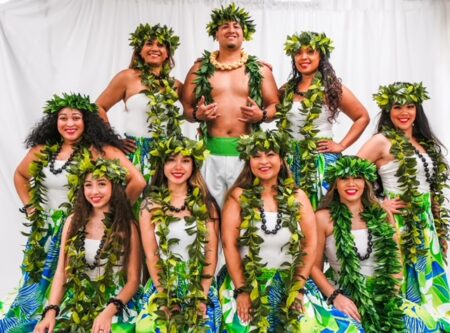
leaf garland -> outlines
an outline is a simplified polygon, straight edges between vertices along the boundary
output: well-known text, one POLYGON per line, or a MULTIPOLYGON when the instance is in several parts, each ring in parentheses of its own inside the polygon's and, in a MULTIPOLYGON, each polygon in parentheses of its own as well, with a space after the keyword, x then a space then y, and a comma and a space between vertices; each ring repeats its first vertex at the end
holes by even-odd
MULTIPOLYGON (((441 247, 447 241, 449 240, 449 235, 450 223, 449 225, 450 213, 446 207, 444 202, 448 201, 444 195, 444 189, 449 188, 448 184, 449 176, 449 167, 444 158, 437 144, 430 140, 422 140, 419 142, 423 148, 424 147, 427 153, 437 166, 434 173, 432 182, 430 186, 432 197, 432 203, 438 207, 439 207, 439 212, 433 211, 434 222, 441 247)), ((446 261, 446 256, 443 257, 446 261)))
MULTIPOLYGON (((317 136, 318 130, 314 122, 318 119, 320 115, 323 111, 322 107, 325 102, 325 90, 323 84, 322 75, 318 72, 309 88, 305 93, 305 97, 301 102, 301 106, 298 111, 306 116, 304 124, 300 129, 300 133, 304 138, 299 141, 301 164, 299 187, 306 193, 308 197, 312 197, 317 191, 317 183, 316 158, 318 154, 317 147, 317 136)), ((292 125, 288 118, 288 113, 291 111, 294 99, 294 92, 295 88, 298 83, 294 80, 290 80, 286 85, 285 95, 282 102, 277 107, 277 126, 278 130, 287 133, 292 139, 292 125)))
MULTIPOLYGON (((261 197, 263 189, 259 178, 256 178, 250 189, 245 189, 240 197, 240 201, 242 221, 240 227, 243 233, 238 242, 240 247, 248 247, 248 253, 243 259, 243 263, 246 285, 251 289, 250 296, 253 308, 251 325, 255 327, 252 332, 269 332, 270 326, 268 319, 270 313, 269 294, 261 294, 260 281, 265 264, 261 263, 262 259, 259 255, 263 238, 258 235, 261 222, 260 208, 263 204, 261 197)), ((282 327, 295 331, 299 329, 299 323, 298 318, 300 313, 292 307, 297 295, 302 287, 301 282, 296 279, 297 271, 301 264, 304 253, 300 249, 303 236, 297 224, 300 219, 300 209, 295 197, 295 181, 290 177, 278 184, 278 193, 276 197, 278 204, 278 209, 282 214, 282 227, 287 228, 291 231, 291 241, 284 246, 288 246, 288 252, 293 258, 291 263, 283 263, 283 268, 279 270, 287 273, 286 285, 287 297, 283 307, 281 317, 282 327)))
POLYGON ((68 94, 63 92, 62 97, 57 95, 53 95, 53 99, 47 101, 44 110, 44 114, 49 114, 58 113, 61 109, 66 108, 74 109, 79 110, 84 110, 88 112, 94 113, 98 113, 98 106, 95 104, 90 102, 89 96, 85 95, 78 94, 72 93, 68 94))
POLYGON ((288 35, 285 43, 284 48, 286 55, 293 57, 297 54, 302 47, 310 46, 313 50, 317 50, 321 52, 321 54, 327 58, 329 58, 332 51, 334 50, 333 41, 323 33, 305 31, 298 34, 288 35))
POLYGON ((117 276, 123 282, 125 278, 123 271, 115 273, 114 268, 122 266, 120 262, 123 254, 123 247, 121 241, 120 236, 113 237, 112 223, 111 223, 114 212, 106 213, 103 222, 105 228, 106 240, 105 245, 100 254, 100 262, 104 262, 103 266, 104 270, 103 274, 93 280, 89 277, 85 263, 84 239, 85 231, 80 229, 68 242, 66 246, 67 260, 68 264, 66 267, 67 281, 65 285, 67 291, 61 314, 61 319, 58 320, 58 329, 65 332, 89 332, 92 328, 92 324, 97 316, 103 311, 109 298, 115 296, 112 292, 111 288, 118 285, 117 276), (71 294, 67 298, 67 292, 71 294))
POLYGON ((387 332, 392 333, 405 332, 403 314, 400 308, 402 300, 398 293, 399 289, 399 280, 394 277, 401 269, 397 244, 393 238, 395 231, 388 221, 386 212, 377 204, 365 208, 361 215, 361 219, 367 223, 368 228, 374 236, 374 252, 376 264, 375 273, 373 280, 373 292, 369 286, 367 278, 360 273, 360 262, 355 250, 355 239, 351 232, 352 222, 352 214, 346 205, 338 201, 333 201, 330 206, 330 211, 334 226, 333 234, 335 238, 337 255, 341 268, 338 279, 338 284, 351 298, 357 306, 362 318, 362 324, 366 332, 371 333, 387 332))
POLYGON ((422 102, 429 99, 428 93, 422 83, 395 82, 395 83, 389 85, 383 86, 379 86, 379 91, 375 94, 373 94, 373 98, 382 111, 390 111, 390 108, 394 105, 405 105, 410 103, 415 104, 422 104, 422 102))
POLYGON ((408 205, 404 209, 402 215, 405 225, 401 234, 400 243, 402 252, 405 259, 404 262, 410 265, 417 263, 418 257, 426 254, 426 249, 423 243, 423 232, 426 228, 426 221, 421 218, 423 211, 421 203, 421 194, 418 190, 419 181, 417 179, 417 160, 415 156, 414 148, 402 131, 385 127, 382 130, 383 135, 391 142, 390 152, 398 162, 399 166, 395 175, 398 179, 398 183, 403 192, 399 197, 408 205))
POLYGON ((152 222, 157 226, 156 233, 159 238, 159 244, 160 258, 158 262, 160 284, 165 290, 156 294, 155 301, 156 308, 154 309, 158 315, 158 327, 166 327, 168 332, 186 331, 193 332, 207 332, 208 328, 205 326, 206 320, 199 312, 200 305, 208 300, 203 291, 202 280, 211 277, 203 275, 203 268, 208 265, 205 258, 205 249, 208 233, 206 224, 209 218, 208 210, 201 195, 200 189, 196 187, 188 194, 187 207, 192 215, 185 217, 188 235, 195 235, 195 240, 188 247, 189 260, 188 265, 188 273, 176 271, 177 266, 181 261, 179 257, 170 250, 171 246, 178 243, 179 239, 169 238, 170 230, 170 224, 180 219, 168 214, 171 198, 169 190, 165 187, 154 188, 150 195, 150 200, 160 207, 152 211, 152 222), (177 294, 178 280, 189 281, 188 293, 181 298, 177 294), (171 312, 170 317, 162 310, 166 308, 171 312), (182 311, 174 311, 178 306, 182 306, 182 311))
MULTIPOLYGON (((200 67, 195 73, 196 77, 194 81, 195 87, 194 93, 197 103, 203 95, 205 99, 205 104, 210 104, 214 102, 212 95, 212 86, 209 80, 214 74, 216 69, 210 60, 211 53, 205 50, 202 56, 200 67)), ((255 56, 249 55, 246 63, 245 64, 245 73, 249 75, 249 97, 254 100, 257 105, 261 108, 263 105, 262 86, 263 76, 260 71, 261 65, 255 56)), ((205 122, 201 126, 203 132, 206 133, 205 122)), ((259 129, 259 124, 252 124, 255 129, 259 129)))
MULTIPOLYGON (((47 190, 45 184, 45 176, 43 169, 48 166, 50 160, 55 153, 60 150, 60 143, 53 145, 45 145, 40 152, 36 154, 36 159, 30 165, 29 170, 31 178, 29 184, 30 203, 34 213, 27 217, 29 222, 25 222, 24 225, 31 228, 31 232, 22 232, 23 235, 28 237, 27 245, 24 251, 24 259, 22 267, 23 271, 29 274, 31 283, 38 283, 41 278, 47 256, 47 252, 42 240, 47 237, 50 230, 47 225, 48 213, 43 205, 47 202, 46 196, 47 190)), ((73 202, 73 196, 68 196, 69 203, 65 203, 62 205, 68 212, 71 207, 70 202, 73 202)), ((76 152, 78 156, 81 149, 76 152)), ((68 176, 70 178, 70 169, 68 176)))

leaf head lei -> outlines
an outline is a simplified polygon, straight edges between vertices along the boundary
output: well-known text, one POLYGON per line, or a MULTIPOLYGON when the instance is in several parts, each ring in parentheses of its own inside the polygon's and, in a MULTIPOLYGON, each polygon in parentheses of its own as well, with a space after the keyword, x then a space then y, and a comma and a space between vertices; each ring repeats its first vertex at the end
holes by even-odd
POLYGON ((329 58, 331 53, 334 49, 333 42, 325 33, 321 33, 304 31, 299 34, 295 34, 288 36, 284 45, 285 54, 292 57, 296 55, 299 50, 303 47, 310 46, 313 50, 317 50, 327 58, 329 58))
POLYGON ((221 6, 221 7, 212 11, 211 16, 211 21, 207 25, 207 31, 209 36, 216 38, 216 34, 220 26, 228 22, 235 22, 239 23, 243 31, 244 38, 248 41, 252 39, 252 35, 255 33, 256 29, 254 22, 251 18, 250 14, 243 8, 237 7, 235 3, 232 3, 226 7, 221 6))
POLYGON ((98 108, 96 104, 92 103, 87 95, 84 96, 78 93, 63 93, 62 96, 54 95, 52 99, 48 100, 44 109, 44 113, 49 114, 58 113, 61 109, 66 108, 81 110, 94 113, 98 113, 98 108))
POLYGON ((395 82, 395 83, 388 85, 384 86, 380 86, 377 93, 373 94, 373 98, 381 110, 389 112, 391 107, 394 105, 417 104, 422 104, 422 102, 429 99, 428 93, 422 83, 395 82))
POLYGON ((350 177, 359 178, 361 177, 372 183, 377 180, 377 170, 375 164, 367 160, 360 158, 356 156, 343 156, 333 165, 328 168, 326 172, 326 178, 327 182, 331 184, 335 182, 339 178, 348 178, 350 177))
POLYGON ((171 56, 173 56, 176 50, 180 44, 180 38, 175 34, 173 29, 165 25, 157 24, 153 26, 147 23, 138 25, 135 31, 130 34, 130 46, 136 49, 140 49, 149 41, 156 40, 167 47, 171 56))
POLYGON ((244 135, 240 138, 238 147, 239 155, 239 159, 247 161, 258 152, 264 152, 273 151, 280 155, 283 159, 286 155, 289 150, 288 139, 286 134, 282 132, 274 130, 266 131, 259 130, 254 132, 249 135, 244 135))

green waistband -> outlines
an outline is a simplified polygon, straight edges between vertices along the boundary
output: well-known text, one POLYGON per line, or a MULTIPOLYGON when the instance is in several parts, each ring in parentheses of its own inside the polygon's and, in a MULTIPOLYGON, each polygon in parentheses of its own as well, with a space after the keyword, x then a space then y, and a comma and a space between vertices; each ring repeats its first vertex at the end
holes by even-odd
POLYGON ((239 153, 237 149, 239 140, 239 138, 227 137, 206 137, 206 148, 210 151, 212 155, 227 156, 233 156, 238 157, 239 153))

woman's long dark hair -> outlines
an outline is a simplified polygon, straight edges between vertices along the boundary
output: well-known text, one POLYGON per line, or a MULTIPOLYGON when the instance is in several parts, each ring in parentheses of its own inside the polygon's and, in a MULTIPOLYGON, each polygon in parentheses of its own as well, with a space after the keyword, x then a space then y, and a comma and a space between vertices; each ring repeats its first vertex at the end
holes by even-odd
MULTIPOLYGON (((101 119, 98 114, 84 110, 79 110, 82 114, 85 129, 80 143, 88 147, 94 146, 99 152, 103 152, 103 147, 110 145, 121 149, 123 148, 123 144, 118 134, 101 119)), ((34 147, 38 145, 53 145, 61 142, 62 138, 57 128, 57 123, 59 112, 55 112, 44 116, 33 128, 27 137, 25 143, 27 148, 34 147)))
MULTIPOLYGON (((341 80, 337 77, 335 72, 328 58, 324 56, 322 52, 319 49, 320 58, 318 70, 322 75, 325 89, 326 97, 326 102, 329 109, 332 115, 327 119, 330 123, 335 120, 338 114, 339 110, 339 106, 342 96, 342 85, 341 80)), ((289 81, 294 81, 297 86, 302 80, 302 75, 297 69, 294 56, 291 58, 292 70, 289 81)))
MULTIPOLYGON (((190 157, 193 167, 192 174, 188 181, 189 188, 199 187, 201 195, 208 209, 209 215, 211 220, 217 220, 219 212, 219 207, 217 203, 210 193, 198 167, 191 157, 190 157)), ((150 187, 147 189, 145 197, 154 188, 158 188, 163 186, 166 187, 168 186, 167 179, 164 173, 164 165, 157 165, 156 168, 155 173, 151 180, 150 187)))
MULTIPOLYGON (((125 270, 128 265, 131 248, 131 241, 132 225, 135 221, 131 206, 124 189, 122 185, 112 182, 112 191, 111 198, 109 203, 110 207, 112 233, 109 240, 107 240, 104 249, 107 248, 107 244, 111 242, 115 243, 116 239, 123 247, 123 269, 125 270)), ((68 231, 67 239, 69 240, 86 226, 90 218, 93 211, 93 207, 87 200, 84 194, 84 186, 81 185, 78 191, 76 200, 74 206, 72 219, 70 227, 68 231)))

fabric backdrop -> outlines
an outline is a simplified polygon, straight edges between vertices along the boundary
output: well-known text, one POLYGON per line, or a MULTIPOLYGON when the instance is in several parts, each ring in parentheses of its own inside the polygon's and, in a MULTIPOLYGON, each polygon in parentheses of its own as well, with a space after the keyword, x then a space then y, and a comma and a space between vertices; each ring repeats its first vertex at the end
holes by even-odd
MULTIPOLYGON (((172 26, 181 39, 181 45, 175 55, 176 66, 173 71, 174 76, 183 81, 189 68, 205 49, 214 50, 218 46, 205 32, 210 10, 230 1, 170 0, 14 0, 0 5, 0 205, 1 210, 0 229, 0 259, 1 271, 0 298, 4 297, 17 283, 25 238, 21 235, 23 218, 17 210, 21 205, 13 185, 13 172, 25 153, 23 142, 31 127, 42 116, 42 107, 52 94, 72 91, 90 95, 94 101, 115 74, 128 66, 132 51, 128 44, 129 33, 140 23, 160 23, 172 26)), ((237 1, 250 11, 258 28, 253 40, 244 44, 245 50, 272 64, 274 75, 279 86, 286 81, 290 72, 290 61, 283 51, 283 45, 286 35, 305 30, 324 32, 334 40, 336 48, 331 57, 332 64, 345 85, 350 88, 370 112, 372 121, 362 138, 346 152, 354 154, 364 141, 373 134, 377 108, 371 97, 379 85, 399 81, 423 81, 432 98, 424 106, 436 135, 450 148, 449 114, 450 106, 448 95, 450 83, 450 1, 441 0, 296 0, 237 1)), ((335 128, 336 138, 341 138, 351 124, 346 116, 340 116, 335 128)), ((109 114, 114 127, 120 131, 120 112, 124 105, 120 103, 109 114)), ((187 125, 186 132, 192 135, 195 127, 187 125)))

